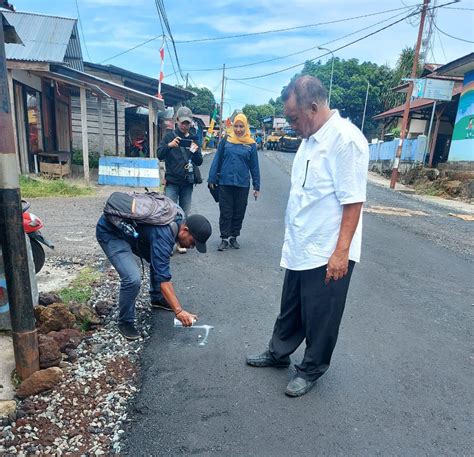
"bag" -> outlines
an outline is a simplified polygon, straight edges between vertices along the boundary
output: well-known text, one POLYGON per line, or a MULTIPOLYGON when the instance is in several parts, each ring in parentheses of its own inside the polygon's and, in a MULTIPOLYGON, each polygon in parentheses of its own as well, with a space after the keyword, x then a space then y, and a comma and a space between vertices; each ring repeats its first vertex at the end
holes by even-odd
POLYGON ((137 193, 113 192, 107 200, 103 211, 106 218, 109 222, 126 233, 130 228, 130 222, 133 229, 136 224, 155 225, 168 225, 180 218, 184 218, 184 213, 180 207, 172 200, 163 194, 155 192, 137 193))
POLYGON ((222 139, 223 143, 222 149, 223 148, 221 157, 219 159, 216 176, 217 178, 217 183, 214 184, 213 188, 211 188, 208 183, 208 188, 215 202, 218 203, 219 201, 219 193, 218 184, 224 156, 224 152, 226 143, 226 139, 224 137, 223 141, 222 139))
POLYGON ((220 202, 219 201, 219 192, 218 187, 216 184, 212 187, 214 188, 209 187, 210 185, 208 184, 208 188, 212 196, 216 203, 220 202))
POLYGON ((194 185, 201 184, 203 181, 200 169, 199 168, 197 165, 194 165, 194 185))

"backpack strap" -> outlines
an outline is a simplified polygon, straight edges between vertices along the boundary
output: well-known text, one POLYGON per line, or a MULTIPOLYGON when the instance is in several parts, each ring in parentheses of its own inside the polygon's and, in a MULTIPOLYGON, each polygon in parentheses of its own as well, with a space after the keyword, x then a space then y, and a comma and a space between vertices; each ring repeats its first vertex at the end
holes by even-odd
POLYGON ((185 216, 184 212, 180 206, 176 204, 177 208, 177 213, 174 221, 169 224, 170 227, 174 238, 175 240, 179 231, 179 225, 185 222, 185 216))
POLYGON ((174 221, 169 224, 169 225, 171 229, 173 236, 173 237, 176 241, 177 234, 178 236, 179 227, 178 223, 175 221, 174 221))

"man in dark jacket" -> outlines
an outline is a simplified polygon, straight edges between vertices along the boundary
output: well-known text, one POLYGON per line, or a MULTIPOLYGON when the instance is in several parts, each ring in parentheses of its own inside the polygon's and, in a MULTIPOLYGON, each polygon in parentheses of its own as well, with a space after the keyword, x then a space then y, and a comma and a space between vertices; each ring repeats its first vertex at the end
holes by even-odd
POLYGON ((181 246, 188 248, 196 247, 199 252, 206 252, 206 243, 212 232, 211 225, 205 217, 196 214, 184 219, 179 217, 169 225, 145 225, 137 224, 138 240, 123 232, 109 222, 103 214, 96 225, 96 237, 105 254, 120 276, 120 281, 118 329, 123 336, 130 340, 138 339, 140 335, 135 326, 135 302, 141 286, 141 272, 134 255, 138 255, 150 263, 150 299, 152 308, 160 308, 174 312, 177 319, 181 321, 184 326, 190 326, 198 317, 184 310, 176 296, 171 280, 170 259, 174 246, 178 241, 181 246))
POLYGON ((188 172, 190 169, 190 163, 193 168, 202 164, 203 160, 200 147, 198 145, 198 139, 189 132, 193 122, 192 111, 187 107, 180 107, 177 112, 177 125, 175 130, 166 134, 160 143, 158 148, 157 155, 160 160, 164 160, 166 168, 165 179, 165 194, 179 205, 187 215, 190 211, 191 205, 193 186, 195 183, 193 174, 188 172), (189 143, 191 139, 190 145, 184 143, 189 143))

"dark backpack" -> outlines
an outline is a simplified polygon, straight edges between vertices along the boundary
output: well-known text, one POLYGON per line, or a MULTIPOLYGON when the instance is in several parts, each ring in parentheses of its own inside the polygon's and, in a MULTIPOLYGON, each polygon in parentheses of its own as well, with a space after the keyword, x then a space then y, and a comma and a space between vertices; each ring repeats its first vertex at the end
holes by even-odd
POLYGON ((136 226, 136 224, 155 225, 171 225, 174 236, 176 237, 178 227, 176 221, 179 219, 184 219, 184 213, 180 207, 172 200, 163 194, 155 192, 137 193, 113 192, 107 200, 103 211, 106 218, 113 225, 122 230, 124 229, 123 222, 136 226))

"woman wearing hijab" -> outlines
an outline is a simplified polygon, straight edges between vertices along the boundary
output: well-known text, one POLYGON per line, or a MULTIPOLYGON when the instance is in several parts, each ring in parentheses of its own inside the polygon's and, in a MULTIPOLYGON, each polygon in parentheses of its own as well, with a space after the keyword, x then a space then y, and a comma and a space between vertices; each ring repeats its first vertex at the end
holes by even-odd
POLYGON ((247 118, 244 114, 239 114, 234 118, 233 129, 226 139, 221 141, 210 169, 208 181, 210 188, 218 184, 220 217, 219 221, 221 242, 217 250, 224 251, 230 246, 235 249, 241 248, 236 238, 239 236, 246 209, 250 185, 250 174, 252 178, 254 199, 257 199, 260 189, 260 174, 256 144, 250 134, 247 118))

